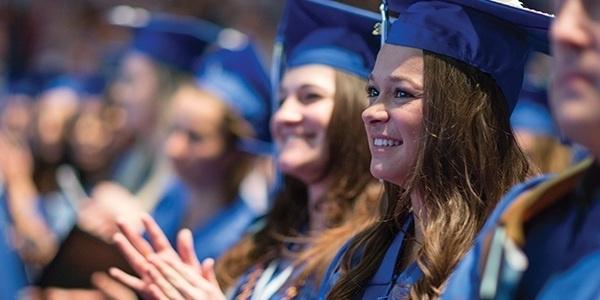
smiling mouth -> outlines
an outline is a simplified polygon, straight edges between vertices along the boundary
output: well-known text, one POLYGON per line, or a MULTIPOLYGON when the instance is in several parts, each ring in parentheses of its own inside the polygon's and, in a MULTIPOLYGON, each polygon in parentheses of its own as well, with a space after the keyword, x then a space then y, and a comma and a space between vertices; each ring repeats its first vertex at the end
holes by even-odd
POLYGON ((373 141, 373 145, 377 147, 394 147, 399 146, 403 144, 403 141, 391 139, 381 138, 374 138, 373 141))

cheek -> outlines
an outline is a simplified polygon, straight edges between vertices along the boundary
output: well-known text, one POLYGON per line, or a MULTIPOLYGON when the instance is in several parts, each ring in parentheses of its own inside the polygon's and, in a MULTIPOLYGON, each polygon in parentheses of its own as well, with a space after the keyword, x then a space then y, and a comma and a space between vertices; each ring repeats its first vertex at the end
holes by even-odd
POLYGON ((204 143, 194 146, 193 151, 194 156, 195 160, 208 162, 209 161, 215 160, 219 158, 223 155, 225 148, 224 141, 217 139, 213 139, 202 142, 204 143))

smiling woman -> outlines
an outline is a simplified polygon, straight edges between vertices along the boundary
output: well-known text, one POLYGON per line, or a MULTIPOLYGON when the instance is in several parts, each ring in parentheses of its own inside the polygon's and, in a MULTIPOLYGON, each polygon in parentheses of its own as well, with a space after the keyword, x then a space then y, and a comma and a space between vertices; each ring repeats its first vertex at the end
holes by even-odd
MULTIPOLYGON (((505 11, 516 9, 489 1, 449 0, 445 1, 410 1, 399 0, 390 2, 390 7, 399 13, 378 56, 367 87, 370 103, 362 115, 370 144, 372 175, 385 181, 385 194, 382 200, 379 220, 353 238, 334 261, 322 287, 320 296, 329 299, 435 299, 439 296, 448 277, 458 262, 471 246, 476 235, 500 198, 511 186, 523 180, 529 173, 529 166, 511 131, 509 117, 521 84, 525 58, 530 47, 525 37, 527 30, 509 21, 514 18, 505 11), (499 11, 507 13, 506 19, 489 16, 499 11)), ((544 28, 545 16, 529 16, 526 12, 524 18, 532 18, 544 28)))
POLYGON ((423 56, 422 51, 410 48, 405 48, 398 52, 403 55, 388 55, 399 46, 388 46, 381 50, 382 63, 376 64, 376 68, 370 78, 367 90, 370 101, 370 105, 362 114, 370 144, 370 149, 372 154, 371 167, 372 175, 398 185, 402 185, 413 167, 417 151, 417 145, 422 130, 423 108, 423 56))
POLYGON ((335 84, 335 72, 333 68, 322 65, 308 65, 289 70, 285 75, 281 84, 281 95, 280 106, 272 119, 272 132, 278 146, 278 160, 281 171, 300 179, 305 182, 310 182, 322 179, 324 168, 328 159, 326 135, 334 106, 335 84))

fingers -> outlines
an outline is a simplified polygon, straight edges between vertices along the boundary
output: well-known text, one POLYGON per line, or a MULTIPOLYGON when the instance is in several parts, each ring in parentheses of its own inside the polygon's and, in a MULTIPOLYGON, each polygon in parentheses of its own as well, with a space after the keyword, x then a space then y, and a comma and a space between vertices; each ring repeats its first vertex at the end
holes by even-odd
POLYGON ((131 243, 124 235, 120 233, 116 233, 113 237, 114 242, 131 266, 138 274, 138 275, 143 276, 147 268, 148 264, 144 255, 141 254, 131 243))
POLYGON ((96 272, 92 274, 91 279, 92 284, 106 296, 110 299, 129 300, 136 300, 137 298, 133 290, 115 280, 105 273, 103 272, 96 272))
POLYGON ((165 257, 153 256, 150 259, 151 263, 156 267, 170 284, 174 287, 187 299, 205 299, 209 295, 223 295, 219 287, 212 284, 198 275, 197 273, 197 269, 184 264, 182 261, 169 256, 165 257))
POLYGON ((211 258, 206 258, 208 259, 203 260, 201 267, 202 273, 205 279, 212 284, 218 287, 219 287, 219 284, 217 280, 216 275, 214 268, 215 261, 211 258))
MULTIPOLYGON (((166 279, 164 274, 156 268, 153 264, 148 271, 150 277, 153 281, 153 285, 157 286, 161 293, 169 299, 176 300, 183 300, 185 299, 181 293, 169 282, 176 280, 172 278, 173 274, 168 275, 170 280, 166 279)), ((154 291, 153 294, 156 292, 158 291, 154 291)))
POLYGON ((150 238, 153 247, 156 252, 172 249, 172 248, 167 238, 163 232, 150 215, 144 214, 142 217, 142 221, 150 238))
POLYGON ((151 245, 144 239, 142 235, 135 230, 132 226, 121 220, 117 220, 117 226, 124 236, 129 242, 141 255, 145 257, 155 252, 151 245))
POLYGON ((109 269, 109 274, 114 278, 122 283, 138 292, 142 293, 146 292, 145 289, 145 282, 140 279, 125 272, 117 268, 113 268, 115 267, 109 269))
POLYGON ((180 257, 183 262, 184 263, 196 269, 200 268, 200 263, 196 255, 194 243, 192 234, 190 230, 186 228, 187 229, 182 229, 179 233, 177 237, 177 249, 180 257))
POLYGON ((151 299, 162 300, 167 300, 169 299, 161 290, 156 284, 150 284, 149 286, 150 296, 149 298, 151 299))
POLYGON ((177 272, 179 277, 192 285, 204 288, 208 287, 205 280, 203 282, 202 277, 198 273, 199 268, 189 266, 185 264, 180 260, 176 258, 170 257, 160 257, 156 263, 152 263, 162 272, 164 268, 169 268, 177 272))

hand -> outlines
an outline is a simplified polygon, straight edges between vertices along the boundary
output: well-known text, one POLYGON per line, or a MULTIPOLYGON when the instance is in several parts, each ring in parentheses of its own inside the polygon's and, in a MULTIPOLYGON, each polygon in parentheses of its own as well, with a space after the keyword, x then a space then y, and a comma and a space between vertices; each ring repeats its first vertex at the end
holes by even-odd
POLYGON ((198 276, 197 270, 170 256, 163 257, 154 254, 149 256, 148 261, 155 267, 150 270, 149 274, 156 286, 160 291, 152 296, 158 299, 174 299, 172 300, 195 299, 202 300, 207 299, 211 300, 216 299, 226 299, 217 282, 214 270, 214 260, 210 259, 204 260, 201 265, 203 276, 198 276))
POLYGON ((92 274, 91 279, 92 284, 97 288, 99 292, 103 294, 104 298, 108 299, 121 300, 137 300, 137 296, 134 291, 112 278, 104 272, 96 272, 92 274))
POLYGON ((10 184, 15 184, 23 182, 23 181, 28 182, 33 180, 33 159, 31 153, 31 151, 26 143, 3 129, 0 133, 0 168, 5 179, 10 184))
POLYGON ((128 224, 119 222, 120 233, 115 234, 113 239, 116 244, 140 278, 128 274, 116 268, 111 268, 110 273, 113 277, 147 297, 151 299, 170 299, 155 282, 152 275, 153 273, 155 279, 160 272, 152 263, 148 261, 148 257, 155 256, 172 261, 178 261, 185 265, 198 277, 203 277, 208 280, 214 279, 214 272, 207 271, 206 277, 203 273, 203 269, 195 254, 192 235, 190 231, 186 229, 180 231, 177 240, 177 252, 172 248, 168 240, 159 227, 149 215, 143 215, 142 221, 149 235, 152 245, 148 242, 128 224))
POLYGON ((100 184, 94 188, 90 201, 87 201, 79 211, 78 222, 79 226, 86 231, 106 241, 110 241, 112 236, 118 231, 117 220, 128 224, 136 231, 140 232, 143 228, 141 221, 141 217, 143 210, 140 201, 136 198, 124 188, 117 184, 106 182, 100 184))

